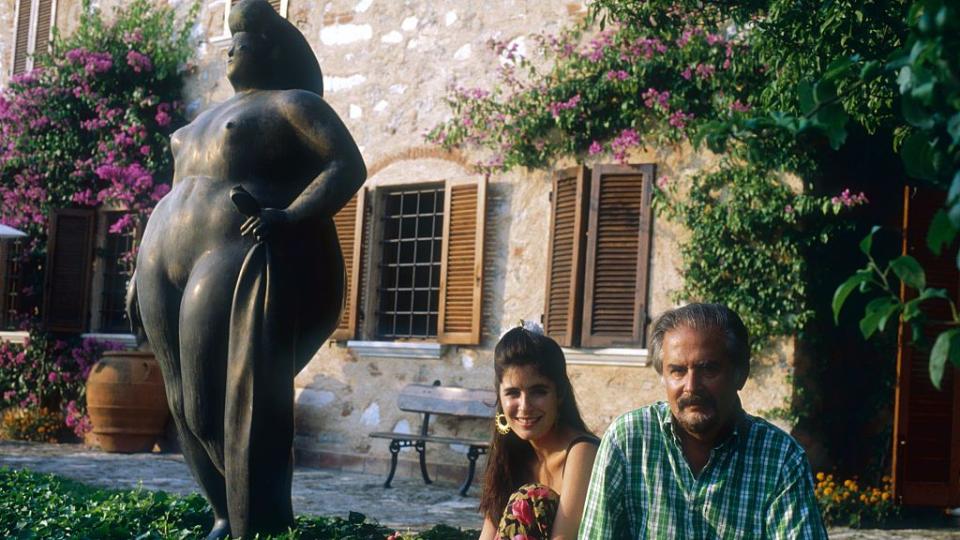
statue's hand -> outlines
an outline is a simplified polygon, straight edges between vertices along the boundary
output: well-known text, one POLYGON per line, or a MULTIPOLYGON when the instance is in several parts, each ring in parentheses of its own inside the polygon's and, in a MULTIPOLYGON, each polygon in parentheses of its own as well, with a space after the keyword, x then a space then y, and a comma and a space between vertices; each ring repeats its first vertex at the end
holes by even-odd
POLYGON ((249 234, 253 234, 257 241, 266 241, 272 237, 282 234, 285 227, 288 222, 288 216, 286 210, 271 208, 263 208, 258 215, 248 218, 241 227, 241 235, 245 236, 249 234))

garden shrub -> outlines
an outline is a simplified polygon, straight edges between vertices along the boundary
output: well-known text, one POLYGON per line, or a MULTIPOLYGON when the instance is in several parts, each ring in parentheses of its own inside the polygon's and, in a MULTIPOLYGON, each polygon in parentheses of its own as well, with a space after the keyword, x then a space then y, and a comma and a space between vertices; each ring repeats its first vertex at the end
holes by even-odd
POLYGON ((830 474, 819 472, 816 476, 815 494, 825 523, 831 526, 843 526, 858 527, 883 525, 888 519, 896 515, 898 508, 894 502, 892 481, 888 475, 881 478, 882 486, 861 486, 856 477, 839 482, 830 474))
POLYGON ((54 443, 60 440, 66 430, 63 413, 57 411, 53 411, 44 407, 14 407, 3 410, 0 422, 0 438, 4 438, 40 442, 47 442, 54 443))
POLYGON ((45 429, 41 436, 35 429, 45 425, 49 419, 60 418, 60 428, 69 428, 77 437, 81 437, 92 427, 86 414, 85 385, 87 376, 104 351, 122 348, 121 344, 76 336, 56 337, 34 328, 23 346, 0 341, 0 388, 4 389, 0 397, 0 409, 9 411, 10 425, 4 415, 4 429, 0 431, 0 436, 17 439, 49 441, 51 437, 60 440, 69 432, 63 429, 45 429))
MULTIPOLYGON (((156 6, 147 0, 133 0, 117 10, 110 24, 85 0, 77 30, 68 37, 55 36, 50 56, 38 56, 36 69, 12 77, 0 96, 0 223, 28 232, 21 258, 25 278, 20 291, 25 307, 37 304, 36 295, 41 291, 49 212, 56 208, 88 208, 107 206, 131 211, 111 226, 110 233, 133 232, 169 188, 173 165, 167 137, 184 122, 182 99, 183 76, 193 49, 189 37, 199 4, 195 2, 184 20, 176 16, 173 6, 156 6)), ((36 312, 20 313, 25 322, 37 316, 36 312)), ((124 261, 132 263, 134 252, 129 252, 124 261)))

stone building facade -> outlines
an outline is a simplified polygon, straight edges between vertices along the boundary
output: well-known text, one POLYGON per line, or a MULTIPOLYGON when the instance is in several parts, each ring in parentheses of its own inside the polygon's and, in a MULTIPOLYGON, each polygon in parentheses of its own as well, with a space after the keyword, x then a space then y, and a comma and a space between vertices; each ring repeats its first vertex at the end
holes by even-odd
MULTIPOLYGON (((534 34, 554 32, 586 15, 585 3, 572 0, 493 0, 483 3, 460 0, 282 0, 274 3, 303 33, 313 47, 324 73, 325 97, 349 128, 365 158, 370 176, 365 184, 368 215, 380 211, 387 195, 424 188, 443 188, 447 182, 467 183, 484 181, 470 166, 475 156, 444 153, 424 141, 424 134, 451 113, 444 100, 450 87, 490 87, 501 60, 487 45, 489 39, 518 43, 519 51, 534 54, 534 34)), ((382 220, 369 216, 363 238, 369 249, 362 253, 364 277, 358 280, 357 314, 366 313, 349 338, 326 343, 296 379, 297 421, 296 449, 303 461, 358 470, 384 472, 389 455, 385 441, 368 438, 370 431, 417 430, 419 417, 397 410, 397 394, 406 384, 434 382, 476 388, 493 388, 492 353, 498 337, 522 319, 542 321, 547 299, 552 178, 573 163, 556 163, 553 170, 498 173, 487 179, 482 268, 480 336, 477 344, 445 345, 434 339, 386 339, 378 329, 377 302, 383 265, 377 254, 382 220)), ((567 347, 568 370, 587 424, 599 434, 619 414, 662 398, 663 390, 640 341, 614 347, 567 347)), ((225 55, 230 42, 224 19, 231 0, 203 0, 195 35, 196 63, 186 89, 190 116, 233 93, 225 77, 225 55)), ((681 285, 678 244, 685 232, 653 216, 643 318, 649 318, 675 305, 670 293, 681 285)), ((752 376, 742 394, 745 409, 756 414, 781 406, 791 397, 792 345, 787 344, 775 355, 755 360, 752 376)), ((655 174, 681 178, 713 165, 716 158, 684 147, 670 147, 632 154, 630 163, 655 165, 655 174)), ((11 72, 17 7, 28 0, 0 0, 0 69, 6 82, 11 72)), ((465 447, 428 447, 428 459, 442 476, 462 474, 465 447)), ((447 421, 440 418, 431 425, 436 434, 487 437, 492 427, 481 421, 447 421)), ((68 33, 79 18, 80 0, 55 0, 54 25, 68 33)), ((405 449, 400 474, 413 473, 415 453, 405 449)), ((98 7, 109 13, 119 0, 101 0, 98 7)), ((169 0, 185 13, 187 0, 169 0)))

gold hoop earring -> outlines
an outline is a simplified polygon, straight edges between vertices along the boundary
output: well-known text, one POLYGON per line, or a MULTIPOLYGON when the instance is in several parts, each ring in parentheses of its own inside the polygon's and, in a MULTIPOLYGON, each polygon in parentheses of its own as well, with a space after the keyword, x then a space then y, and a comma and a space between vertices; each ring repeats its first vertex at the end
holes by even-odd
POLYGON ((505 435, 509 433, 511 429, 507 420, 506 416, 502 413, 498 413, 495 417, 495 425, 497 430, 501 435, 505 435))

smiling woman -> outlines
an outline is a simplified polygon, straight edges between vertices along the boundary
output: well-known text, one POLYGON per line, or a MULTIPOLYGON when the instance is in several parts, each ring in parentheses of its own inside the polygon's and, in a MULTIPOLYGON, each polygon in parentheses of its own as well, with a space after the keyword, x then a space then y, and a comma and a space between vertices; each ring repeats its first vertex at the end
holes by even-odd
POLYGON ((519 327, 508 331, 496 346, 494 363, 497 394, 497 420, 481 498, 481 510, 486 518, 480 540, 511 539, 518 535, 531 539, 559 539, 576 538, 590 474, 599 441, 586 427, 579 412, 571 383, 567 375, 564 355, 556 342, 538 332, 519 327))

